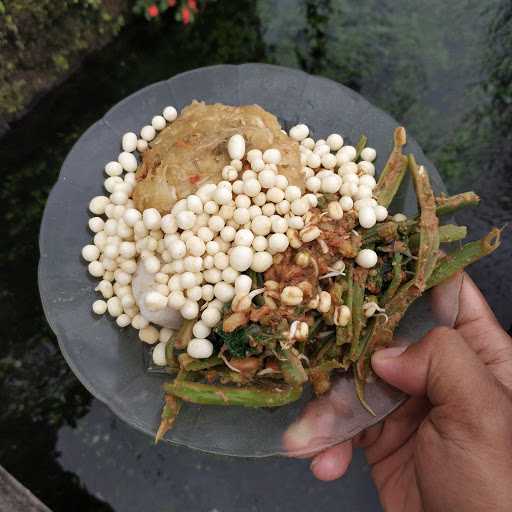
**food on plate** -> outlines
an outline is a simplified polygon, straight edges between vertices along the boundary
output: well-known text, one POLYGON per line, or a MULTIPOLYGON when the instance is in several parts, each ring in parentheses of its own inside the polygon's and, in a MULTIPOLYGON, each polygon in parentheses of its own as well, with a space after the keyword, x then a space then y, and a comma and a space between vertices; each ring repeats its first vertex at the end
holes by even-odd
POLYGON ((501 230, 495 228, 481 240, 461 245, 445 255, 439 244, 465 239, 467 227, 440 223, 440 219, 464 207, 478 205, 480 199, 473 191, 449 197, 434 195, 426 169, 402 151, 407 142, 404 128, 395 129, 393 149, 377 178, 375 168, 377 154, 363 134, 353 147, 339 133, 314 141, 306 124, 294 125, 286 135, 273 115, 256 106, 234 107, 193 102, 178 116, 174 107, 167 107, 140 131, 140 138, 133 132, 123 135, 118 161, 106 163, 105 195, 91 199, 89 227, 94 234, 93 242, 81 250, 91 275, 100 280, 95 290, 104 298, 93 301, 93 313, 111 315, 119 326, 137 328, 141 341, 153 346, 152 362, 174 376, 164 386, 165 398, 157 441, 172 427, 183 401, 199 404, 274 408, 297 400, 308 382, 318 396, 328 391, 339 372, 353 372, 357 396, 370 413, 374 413, 364 396, 372 352, 392 343, 393 333, 409 306, 427 290, 499 247, 501 230), (407 172, 412 176, 418 204, 418 215, 410 216, 388 210, 407 172), (135 150, 143 157, 138 163, 135 150))

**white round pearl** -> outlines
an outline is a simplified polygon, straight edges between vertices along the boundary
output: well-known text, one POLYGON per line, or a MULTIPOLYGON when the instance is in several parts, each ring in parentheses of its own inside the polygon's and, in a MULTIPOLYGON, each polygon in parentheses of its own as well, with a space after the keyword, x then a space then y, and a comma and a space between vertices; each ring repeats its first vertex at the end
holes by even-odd
POLYGON ((128 132, 123 135, 122 140, 122 147, 123 151, 130 152, 132 152, 136 150, 137 142, 137 135, 132 132, 128 132))
POLYGON ((121 302, 119 298, 120 297, 115 296, 108 299, 107 304, 107 309, 109 313, 112 317, 117 317, 123 313, 123 310, 121 302))
POLYGON ((349 174, 357 174, 358 170, 358 166, 355 162, 349 161, 351 162, 346 162, 344 163, 340 166, 338 174, 339 174, 344 177, 349 174))
MULTIPOLYGON (((235 239, 236 233, 236 229, 231 226, 225 226, 220 232, 220 236, 223 241, 227 242, 231 242, 235 239)), ((249 215, 247 210, 247 219, 248 217, 247 223, 249 219, 249 215)))
POLYGON ((160 263, 159 259, 155 256, 150 256, 146 258, 143 261, 144 266, 147 272, 153 274, 159 271, 160 269, 160 263))
POLYGON ((236 270, 240 272, 246 271, 250 267, 252 263, 253 257, 253 249, 249 247, 243 246, 237 246, 232 249, 230 254, 229 261, 231 266, 236 270))
POLYGON ((230 158, 233 159, 242 160, 245 154, 245 140, 243 136, 239 134, 235 134, 229 139, 227 147, 230 158))
POLYGON ((266 195, 264 192, 261 192, 252 198, 253 203, 258 206, 261 207, 265 204, 267 200, 266 195))
POLYGON ((354 183, 343 183, 339 191, 342 196, 345 196, 352 197, 357 193, 358 189, 358 185, 354 183))
POLYGON ((220 251, 220 248, 218 242, 214 240, 213 240, 206 243, 206 252, 210 255, 214 256, 216 254, 220 251))
POLYGON ((136 172, 138 164, 136 157, 131 153, 124 151, 118 155, 118 161, 126 172, 136 172))
POLYGON ((335 155, 334 155, 330 153, 326 153, 326 154, 322 156, 322 158, 321 162, 323 167, 327 169, 334 169, 337 163, 337 159, 336 159, 335 155))
POLYGON ((267 192, 266 196, 268 201, 270 201, 274 203, 278 203, 284 200, 285 196, 285 194, 283 190, 279 188, 275 187, 271 187, 267 192))
POLYGON ((259 235, 255 237, 253 241, 252 246, 255 251, 259 252, 263 251, 267 249, 268 245, 267 239, 263 236, 259 235))
POLYGON ((308 154, 306 162, 308 167, 312 169, 316 169, 320 167, 321 163, 321 158, 318 154, 312 152, 312 153, 308 154))
POLYGON ((269 237, 268 242, 268 247, 270 251, 275 252, 284 252, 288 248, 289 244, 289 239, 285 234, 281 233, 274 233, 269 237))
POLYGON ((201 315, 201 319, 205 325, 212 328, 216 326, 221 319, 221 312, 216 308, 210 305, 203 311, 201 315))
POLYGON ((269 269, 272 264, 273 260, 272 255, 266 251, 262 251, 255 254, 252 262, 251 269, 257 272, 264 272, 269 269))
POLYGON ((135 226, 135 225, 142 217, 141 213, 136 209, 132 208, 127 208, 124 213, 123 215, 123 219, 126 224, 131 227, 135 226))
POLYGON ((254 178, 251 178, 244 181, 244 185, 243 189, 244 193, 245 194, 250 197, 254 197, 260 193, 261 189, 261 185, 258 180, 254 178))
POLYGON ((198 237, 194 235, 187 239, 186 244, 187 249, 190 255, 194 256, 199 257, 203 255, 206 249, 204 241, 198 237))
POLYGON ((107 303, 103 300, 97 300, 93 302, 92 306, 92 310, 95 314, 100 315, 104 314, 107 310, 107 303))
POLYGON ((82 255, 83 259, 89 262, 90 262, 94 261, 98 259, 100 255, 100 251, 98 247, 95 245, 90 244, 85 246, 82 249, 82 255))
POLYGON ((375 214, 376 216, 376 220, 379 222, 385 221, 388 215, 388 211, 385 207, 381 205, 378 205, 374 207, 375 214))
POLYGON ((330 150, 329 146, 327 144, 323 144, 321 145, 317 145, 314 150, 313 152, 321 157, 321 159, 327 154, 329 154, 330 150))
POLYGON ((91 200, 89 204, 89 209, 93 214, 98 215, 102 215, 105 213, 105 209, 106 207, 110 202, 109 198, 108 198, 104 196, 97 196, 92 199, 91 200))
POLYGON ((322 184, 321 180, 316 176, 312 176, 306 179, 306 188, 310 191, 314 193, 318 192, 321 188, 321 184, 322 184))
POLYGON ((205 359, 210 357, 213 353, 213 345, 208 339, 204 338, 195 338, 190 340, 187 346, 187 352, 189 356, 195 359, 205 359))
POLYGON ((262 154, 261 150, 257 149, 253 149, 248 151, 246 157, 249 162, 257 158, 262 158, 262 154))
POLYGON ((102 277, 102 276, 104 272, 104 267, 102 263, 98 261, 93 261, 89 263, 88 268, 89 273, 94 277, 102 277))
POLYGON ((93 217, 89 219, 88 224, 89 228, 92 232, 97 233, 103 230, 105 222, 104 221, 101 217, 93 217))
POLYGON ((280 163, 281 159, 281 154, 279 150, 278 149, 270 148, 272 149, 267 149, 263 154, 263 159, 265 163, 278 165, 280 163))
POLYGON ((149 344, 153 344, 157 342, 158 341, 159 333, 158 329, 150 325, 148 325, 140 330, 139 333, 139 339, 144 342, 149 344))
POLYGON ((352 209, 353 207, 353 201, 351 197, 347 196, 342 196, 339 202, 343 210, 344 211, 348 211, 352 209))
POLYGON ((144 139, 140 139, 137 141, 137 145, 136 148, 139 153, 141 153, 145 152, 148 148, 148 143, 144 139))
POLYGON ((376 186, 376 181, 373 176, 368 175, 364 175, 359 178, 359 185, 361 185, 369 187, 372 191, 376 186))
POLYGON ((251 228, 252 232, 256 235, 262 235, 264 236, 270 233, 271 227, 271 222, 269 218, 263 215, 258 215, 252 220, 251 224, 251 228))
POLYGON ((173 259, 179 259, 183 258, 186 254, 186 247, 185 243, 181 240, 176 240, 173 244, 168 247, 168 249, 173 259))
POLYGON ((215 284, 214 289, 214 293, 215 297, 219 299, 222 302, 226 303, 231 301, 235 295, 235 291, 234 287, 230 284, 221 281, 221 282, 215 284))
POLYGON ((276 204, 275 209, 275 210, 278 214, 283 216, 287 214, 290 210, 290 205, 289 201, 285 200, 282 201, 276 204))
POLYGON ((240 229, 236 234, 234 241, 234 245, 237 246, 245 246, 250 247, 254 239, 254 235, 252 231, 248 229, 240 229))
MULTIPOLYGON (((123 172, 123 168, 121 164, 120 163, 115 161, 111 161, 106 164, 104 169, 106 174, 111 177, 117 177, 121 176, 123 172)), ((107 181, 106 179, 105 182, 107 181)))
POLYGON ((315 144, 314 140, 312 138, 308 137, 301 141, 301 147, 303 147, 311 150, 314 148, 315 144))
POLYGON ((256 205, 252 205, 249 209, 249 212, 250 220, 254 219, 254 218, 259 216, 262 215, 262 211, 260 207, 256 205))
POLYGON ((158 210, 154 208, 144 210, 142 217, 143 222, 145 226, 148 230, 156 230, 160 228, 161 222, 161 216, 158 210))
POLYGON ((164 117, 159 115, 157 115, 152 118, 151 123, 152 127, 156 130, 159 131, 165 128, 166 126, 166 121, 164 117))
POLYGON ((353 183, 357 185, 359 185, 360 179, 358 175, 356 174, 351 173, 343 176, 342 181, 343 179, 343 184, 349 183, 353 183))
POLYGON ((232 191, 226 187, 222 186, 218 186, 217 189, 214 194, 213 198, 215 202, 219 205, 225 205, 229 204, 232 200, 232 191))
POLYGON ((196 302, 202 299, 202 290, 201 286, 197 285, 186 291, 187 298, 191 300, 196 302))
POLYGON ((148 142, 152 141, 155 138, 156 134, 156 130, 150 125, 146 125, 141 129, 140 134, 141 138, 147 141, 148 142))
POLYGON ((273 203, 265 203, 262 207, 262 214, 268 217, 269 217, 275 214, 276 209, 276 205, 273 203))
POLYGON ((300 142, 307 138, 309 134, 309 129, 307 125, 303 124, 299 124, 297 125, 292 127, 289 132, 290 137, 295 140, 300 142))
POLYGON ((177 117, 177 110, 172 106, 166 106, 163 111, 163 116, 166 120, 166 121, 170 122, 174 121, 177 117))
POLYGON ((188 210, 184 210, 179 212, 175 215, 176 223, 179 228, 183 230, 189 230, 195 225, 196 215, 192 212, 188 210))
POLYGON ((201 214, 203 211, 203 205, 202 201, 198 195, 192 194, 187 197, 187 209, 191 211, 196 214, 201 214))
POLYGON ((373 227, 376 223, 376 215, 374 209, 371 207, 364 207, 359 210, 358 215, 359 223, 362 227, 367 229, 373 227))
POLYGON ((192 331, 193 335, 197 338, 203 338, 203 339, 210 335, 211 331, 211 328, 206 325, 202 320, 200 320, 194 324, 192 331))
POLYGON ((300 198, 302 194, 300 188, 296 186, 292 185, 290 185, 286 187, 285 192, 285 199, 291 202, 295 200, 300 198))
POLYGON ((215 284, 221 280, 221 272, 219 269, 215 268, 210 268, 203 273, 204 278, 207 283, 215 284))
POLYGON ((206 284, 201 287, 202 293, 202 299, 207 302, 211 301, 214 298, 213 287, 211 284, 206 284))
POLYGON ((167 305, 168 298, 165 296, 155 291, 150 291, 145 295, 144 302, 147 308, 151 311, 159 311, 164 309, 167 305))
POLYGON ((363 185, 359 185, 356 193, 353 197, 357 200, 360 199, 371 198, 372 196, 372 189, 368 187, 363 185))
POLYGON ((223 270, 222 269, 221 277, 223 281, 229 284, 233 284, 238 276, 239 276, 239 272, 233 268, 229 266, 228 267, 223 270))
POLYGON ((367 147, 361 151, 360 157, 361 155, 361 160, 369 162, 373 162, 377 155, 375 148, 367 147))
POLYGON ((255 158, 250 161, 252 170, 256 172, 262 172, 265 167, 265 163, 263 159, 261 158, 255 158))
POLYGON ((252 286, 252 279, 247 274, 242 274, 237 277, 235 281, 235 293, 238 295, 244 295, 248 294, 251 290, 252 286))
POLYGON ((333 134, 329 135, 326 140, 327 145, 329 146, 331 151, 338 151, 342 147, 344 142, 342 137, 338 134, 333 134))
POLYGON ((293 216, 288 219, 288 227, 296 230, 299 230, 304 228, 304 221, 302 217, 300 216, 293 216))
MULTIPOLYGON (((106 190, 110 193, 114 192, 114 190, 115 186, 120 184, 124 182, 122 178, 118 176, 111 176, 104 181, 104 186, 106 190)), ((121 167, 119 163, 117 162, 113 162, 115 163, 120 167, 121 167)), ((130 173, 126 176, 133 175, 133 173, 130 173)), ((122 172, 122 167, 121 169, 121 174, 122 172)), ((107 166, 109 165, 108 163, 107 166)))
POLYGON ((168 299, 168 306, 173 309, 178 310, 182 308, 186 301, 186 299, 181 290, 174 290, 169 294, 168 299))
POLYGON ((154 364, 158 366, 166 366, 167 363, 165 353, 166 345, 167 344, 163 342, 159 342, 153 349, 152 354, 152 359, 154 364))
POLYGON ((128 326, 131 322, 131 318, 126 314, 120 314, 116 319, 116 323, 119 327, 123 328, 128 326))
POLYGON ((187 299, 184 304, 180 309, 180 314, 181 314, 183 318, 188 319, 188 320, 196 318, 199 312, 198 302, 187 299))
POLYGON ((291 204, 291 209, 293 214, 296 215, 301 216, 305 214, 309 209, 309 205, 308 201, 303 198, 295 200, 291 204))
POLYGON ((221 231, 225 226, 225 221, 222 217, 217 215, 213 215, 209 220, 208 223, 208 227, 213 231, 216 233, 221 231))
POLYGON ((344 163, 352 161, 356 158, 357 151, 356 151, 355 147, 351 146, 344 146, 336 153, 337 161, 338 165, 342 165, 344 163))
POLYGON ((258 180, 262 188, 267 189, 274 187, 275 183, 275 175, 274 171, 266 169, 266 170, 261 171, 258 176, 258 180))
POLYGON ((342 184, 342 179, 336 174, 332 174, 326 176, 322 178, 321 191, 325 193, 334 193, 338 192, 342 184))
POLYGON ((378 256, 377 256, 376 252, 370 249, 362 249, 358 254, 356 258, 356 263, 362 267, 367 268, 371 268, 375 266, 378 260, 378 256))
POLYGON ((214 256, 214 267, 222 271, 223 270, 229 266, 229 258, 227 254, 223 252, 217 252, 214 256))
POLYGON ((374 165, 370 162, 365 161, 361 161, 358 165, 358 168, 363 174, 371 176, 375 176, 375 169, 374 165))
POLYGON ((287 231, 288 227, 288 223, 286 219, 278 215, 273 215, 271 218, 271 228, 274 233, 284 233, 287 231))

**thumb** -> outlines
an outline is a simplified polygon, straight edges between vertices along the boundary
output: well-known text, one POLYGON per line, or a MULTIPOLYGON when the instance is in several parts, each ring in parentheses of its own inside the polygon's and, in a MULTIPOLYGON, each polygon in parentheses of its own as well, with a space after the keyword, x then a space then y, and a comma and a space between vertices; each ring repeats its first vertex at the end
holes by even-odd
POLYGON ((439 327, 429 332, 420 342, 407 348, 397 347, 377 351, 372 358, 372 366, 377 375, 390 384, 412 396, 427 396, 433 405, 441 405, 455 403, 459 405, 474 403, 478 408, 479 402, 476 397, 484 397, 495 388, 495 379, 457 331, 444 327, 439 327))

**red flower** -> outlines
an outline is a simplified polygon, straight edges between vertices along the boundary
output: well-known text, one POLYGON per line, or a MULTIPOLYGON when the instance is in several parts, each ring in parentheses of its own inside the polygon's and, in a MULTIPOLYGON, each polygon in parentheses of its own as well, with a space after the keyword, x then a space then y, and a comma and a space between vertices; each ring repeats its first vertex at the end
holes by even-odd
POLYGON ((167 0, 167 3, 169 7, 174 7, 176 4, 176 0, 167 0))
POLYGON ((188 5, 193 11, 197 11, 197 1, 195 0, 188 0, 188 5))
POLYGON ((185 25, 189 23, 190 23, 190 17, 191 19, 190 9, 189 11, 188 7, 183 7, 182 12, 182 18, 183 22, 185 25))
POLYGON ((147 8, 147 12, 148 16, 152 18, 158 16, 159 12, 158 8, 154 3, 147 8))

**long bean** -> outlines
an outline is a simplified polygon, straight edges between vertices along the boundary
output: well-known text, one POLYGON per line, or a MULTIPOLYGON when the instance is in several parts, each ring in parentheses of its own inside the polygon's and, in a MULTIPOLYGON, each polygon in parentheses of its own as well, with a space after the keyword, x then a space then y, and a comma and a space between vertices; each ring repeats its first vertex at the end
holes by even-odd
POLYGON ((480 202, 480 197, 472 191, 461 193, 450 197, 443 196, 437 197, 436 200, 437 205, 436 212, 438 216, 450 215, 466 207, 478 206, 480 202))
POLYGON ((177 332, 173 336, 170 342, 173 343, 174 347, 178 349, 184 349, 192 338, 192 330, 195 323, 196 319, 190 320, 184 320, 181 326, 177 332))
MULTIPOLYGON (((467 226, 460 226, 452 224, 447 224, 439 227, 439 239, 440 243, 447 243, 457 241, 464 239, 467 235, 467 226)), ((420 244, 420 240, 419 233, 413 233, 409 239, 409 249, 414 250, 418 248, 420 244)))
POLYGON ((362 346, 361 348, 360 338, 362 330, 365 324, 365 318, 363 309, 365 286, 369 270, 359 267, 354 269, 354 279, 352 297, 352 313, 351 322, 352 332, 350 354, 349 358, 353 361, 357 360, 361 352, 362 346))
POLYGON ((379 204, 388 207, 396 194, 405 175, 407 167, 407 157, 402 153, 402 149, 406 142, 406 133, 404 127, 398 127, 394 133, 394 147, 382 172, 379 177, 377 184, 373 191, 374 196, 379 204))
POLYGON ((360 137, 358 142, 355 147, 356 151, 356 155, 355 159, 357 160, 360 156, 362 151, 366 146, 368 139, 366 135, 362 134, 360 137))
POLYGON ((164 404, 161 415, 161 421, 158 429, 155 436, 155 444, 159 442, 172 427, 178 414, 181 407, 181 401, 174 396, 167 393, 164 398, 164 404))
POLYGON ((427 282, 427 289, 437 285, 463 269, 467 266, 492 253, 501 245, 501 230, 497 228, 493 228, 489 233, 480 240, 468 243, 458 249, 439 259, 439 260, 433 272, 427 282))
POLYGON ((291 349, 282 349, 279 354, 279 365, 285 382, 293 386, 298 386, 304 384, 307 380, 307 375, 299 358, 291 349))
POLYGON ((392 278, 386 290, 383 295, 381 300, 381 304, 384 305, 392 299, 396 293, 401 283, 402 279, 402 263, 403 255, 399 252, 395 252, 393 256, 392 267, 392 278))
POLYGON ((183 381, 175 381, 164 384, 164 390, 168 393, 180 398, 185 401, 198 404, 232 406, 257 407, 274 407, 283 405, 298 400, 302 393, 302 387, 298 386, 294 387, 290 386, 275 386, 270 389, 254 386, 248 387, 236 387, 205 384, 195 382, 183 381))

